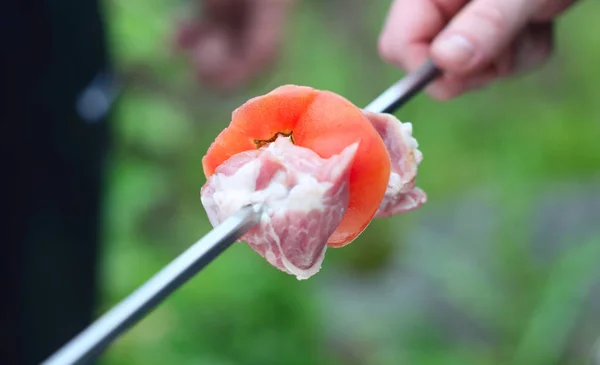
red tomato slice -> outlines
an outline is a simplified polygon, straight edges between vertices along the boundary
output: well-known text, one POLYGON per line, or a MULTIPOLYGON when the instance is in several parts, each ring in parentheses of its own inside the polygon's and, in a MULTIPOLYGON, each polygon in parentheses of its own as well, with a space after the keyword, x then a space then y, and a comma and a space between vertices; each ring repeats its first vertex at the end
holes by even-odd
POLYGON ((363 114, 360 109, 344 98, 334 93, 301 86, 286 85, 278 88, 265 95, 251 99, 234 111, 230 125, 222 131, 209 148, 202 161, 205 175, 209 178, 214 172, 215 168, 237 153, 258 148, 274 140, 279 135, 290 136, 293 142, 297 145, 311 149, 323 158, 328 158, 339 153, 346 147, 357 141, 360 143, 351 169, 349 186, 350 194, 349 205, 342 221, 328 241, 329 247, 342 247, 354 240, 368 225, 373 218, 384 196, 390 175, 390 158, 383 141, 368 119, 363 114))

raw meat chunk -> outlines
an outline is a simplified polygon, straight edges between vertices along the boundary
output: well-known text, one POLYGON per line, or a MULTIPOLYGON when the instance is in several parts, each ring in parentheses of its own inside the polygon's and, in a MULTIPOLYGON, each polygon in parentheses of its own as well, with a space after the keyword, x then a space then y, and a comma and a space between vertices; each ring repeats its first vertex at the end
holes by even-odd
POLYGON ((306 279, 319 272, 327 247, 327 240, 339 225, 348 205, 349 197, 349 175, 359 143, 351 144, 339 154, 327 159, 322 158, 310 149, 294 145, 287 137, 280 136, 273 142, 259 149, 238 153, 217 167, 201 190, 201 199, 211 223, 214 227, 233 214, 244 205, 260 203, 266 206, 260 223, 241 238, 272 265, 285 272, 294 275, 299 279, 306 279))
POLYGON ((414 186, 417 173, 417 168, 424 156, 418 149, 417 141, 412 135, 412 123, 401 123, 397 118, 390 114, 375 113, 364 111, 366 115, 382 138, 387 149, 391 160, 391 172, 386 191, 375 217, 382 218, 404 213, 417 209, 427 201, 427 196, 424 191, 414 186))

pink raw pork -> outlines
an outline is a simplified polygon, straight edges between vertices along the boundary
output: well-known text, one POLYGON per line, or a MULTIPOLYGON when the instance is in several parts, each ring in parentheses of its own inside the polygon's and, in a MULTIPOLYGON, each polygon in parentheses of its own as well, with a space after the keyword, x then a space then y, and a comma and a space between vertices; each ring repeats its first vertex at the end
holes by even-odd
POLYGON ((237 154, 218 167, 201 191, 201 199, 211 223, 217 225, 245 205, 258 203, 265 204, 265 211, 259 224, 241 238, 274 266, 285 272, 296 275, 298 279, 306 279, 319 271, 326 251, 328 238, 340 223, 348 203, 348 176, 358 144, 350 145, 339 154, 323 160, 314 152, 306 148, 295 146, 287 137, 279 137, 276 141, 256 150, 237 154))

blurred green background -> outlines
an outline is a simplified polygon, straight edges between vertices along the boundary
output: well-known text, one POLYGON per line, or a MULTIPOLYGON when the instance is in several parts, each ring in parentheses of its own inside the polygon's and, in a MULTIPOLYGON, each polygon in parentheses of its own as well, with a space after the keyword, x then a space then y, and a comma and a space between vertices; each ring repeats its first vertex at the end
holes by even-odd
MULTIPOLYGON (((403 121, 411 121, 424 156, 417 184, 429 194, 429 202, 417 212, 373 222, 361 237, 347 248, 328 251, 321 273, 304 282, 275 270, 243 243, 232 248, 115 343, 102 358, 103 364, 208 364, 213 365, 328 364, 444 364, 590 364, 600 329, 600 46, 600 1, 583 1, 558 23, 557 56, 540 71, 523 78, 504 81, 488 89, 443 104, 421 95, 396 114, 403 121)), ((211 94, 196 83, 185 60, 171 51, 169 41, 180 4, 165 0, 105 0, 105 11, 114 60, 126 86, 112 118, 116 142, 111 158, 106 207, 100 314, 114 305, 211 228, 198 197, 204 179, 200 160, 216 134, 229 122, 230 112, 249 98, 290 82, 338 92, 359 105, 365 105, 402 75, 377 57, 376 41, 390 1, 329 0, 300 2, 289 24, 282 60, 250 90, 227 98, 211 94)))

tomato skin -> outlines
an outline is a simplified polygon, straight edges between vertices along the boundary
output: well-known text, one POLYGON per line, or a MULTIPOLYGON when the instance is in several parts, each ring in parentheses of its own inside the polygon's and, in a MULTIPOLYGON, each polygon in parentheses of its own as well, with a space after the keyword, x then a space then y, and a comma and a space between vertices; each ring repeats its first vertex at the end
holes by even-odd
POLYGON ((384 196, 391 170, 390 158, 382 139, 360 109, 344 98, 332 92, 316 90, 310 87, 286 85, 278 88, 265 95, 253 98, 234 111, 230 125, 219 134, 202 160, 205 174, 209 178, 214 172, 215 168, 235 154, 248 150, 258 148, 256 141, 265 141, 271 139, 279 133, 291 135, 295 144, 311 149, 324 158, 328 158, 355 142, 360 142, 350 174, 350 201, 342 222, 328 241, 329 247, 343 247, 355 239, 368 225, 373 218, 384 196))
POLYGON ((222 131, 209 148, 202 161, 204 172, 207 177, 212 175, 216 167, 234 155, 247 150, 256 149, 255 140, 267 140, 271 138, 278 132, 292 131, 298 120, 317 95, 317 91, 309 87, 286 85, 277 88, 265 95, 259 96, 251 99, 233 111, 230 125, 222 131))

